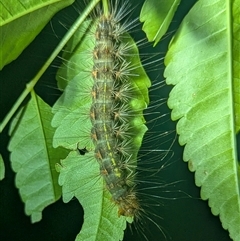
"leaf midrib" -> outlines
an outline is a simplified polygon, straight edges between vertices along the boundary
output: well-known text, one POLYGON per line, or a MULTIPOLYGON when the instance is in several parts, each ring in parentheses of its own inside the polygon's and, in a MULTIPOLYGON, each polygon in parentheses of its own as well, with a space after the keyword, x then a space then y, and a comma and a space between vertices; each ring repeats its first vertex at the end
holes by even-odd
MULTIPOLYGON (((40 127, 43 138, 43 144, 45 148, 43 148, 44 151, 46 155, 46 161, 47 163, 50 176, 50 180, 54 180, 53 173, 52 174, 51 166, 48 160, 50 160, 50 156, 48 147, 46 141, 47 136, 43 127, 44 125, 44 124, 41 117, 41 113, 39 107, 39 103, 34 92, 32 90, 31 95, 33 99, 36 104, 36 108, 38 119, 39 124, 40 122, 40 127)), ((51 184, 54 195, 54 199, 55 197, 56 199, 57 195, 56 191, 54 187, 53 181, 50 182, 51 184)))
POLYGON ((230 108, 231 108, 231 114, 232 112, 231 119, 232 141, 234 149, 235 150, 233 154, 234 155, 235 155, 234 161, 235 159, 234 171, 237 183, 238 189, 238 197, 240 194, 240 182, 238 172, 239 167, 237 149, 236 136, 234 130, 236 130, 235 126, 235 122, 234 113, 235 113, 234 106, 234 85, 233 80, 234 82, 233 67, 234 63, 233 54, 233 27, 232 14, 232 10, 233 6, 232 1, 228 1, 227 7, 228 27, 228 45, 229 59, 228 63, 229 65, 228 67, 229 75, 231 82, 231 89, 230 87, 231 95, 230 94, 229 97, 232 104, 230 108))
POLYGON ((171 6, 170 11, 169 9, 168 13, 164 19, 161 25, 160 25, 158 30, 153 39, 153 41, 155 41, 158 35, 162 30, 162 28, 168 20, 168 19, 172 12, 172 10, 177 2, 177 0, 175 0, 173 4, 171 6))

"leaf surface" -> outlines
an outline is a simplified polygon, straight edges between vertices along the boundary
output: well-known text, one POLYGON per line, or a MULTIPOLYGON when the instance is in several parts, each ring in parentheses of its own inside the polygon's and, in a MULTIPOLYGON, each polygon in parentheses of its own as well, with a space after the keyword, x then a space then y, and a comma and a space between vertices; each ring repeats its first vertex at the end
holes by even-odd
POLYGON ((239 98, 239 89, 236 89, 238 78, 240 70, 239 62, 239 55, 235 51, 235 44, 239 44, 239 24, 233 21, 239 20, 239 1, 234 1, 233 5, 224 0, 200 0, 190 11, 183 21, 176 35, 171 42, 165 61, 166 66, 165 75, 167 83, 175 85, 170 94, 168 104, 172 111, 172 120, 180 119, 177 125, 180 145, 185 145, 183 160, 189 162, 189 169, 195 172, 195 181, 197 186, 201 186, 201 196, 204 200, 208 199, 213 215, 219 215, 224 229, 228 229, 232 240, 240 240, 240 228, 239 167, 236 146, 236 118, 239 118, 239 110, 235 101, 239 98))
POLYGON ((58 174, 55 169, 55 163, 61 158, 66 158, 67 152, 61 148, 54 149, 52 146, 52 139, 54 131, 50 124, 52 116, 51 109, 44 101, 33 92, 31 92, 32 97, 25 109, 22 110, 14 120, 11 126, 11 140, 8 147, 11 152, 11 156, 10 157, 13 170, 17 173, 15 181, 20 193, 22 199, 25 204, 25 211, 27 215, 31 215, 32 223, 41 220, 42 214, 42 210, 47 206, 59 199, 61 195, 61 189, 58 183, 58 174))
POLYGON ((84 155, 80 155, 78 151, 72 151, 65 160, 62 160, 60 166, 58 163, 58 168, 60 171, 59 184, 63 186, 63 198, 64 202, 70 201, 74 196, 77 198, 84 208, 84 221, 81 232, 77 236, 76 241, 88 241, 103 240, 108 241, 123 240, 123 232, 126 228, 126 218, 122 216, 118 217, 118 206, 112 202, 109 192, 103 188, 104 182, 99 173, 99 165, 94 156, 93 153, 87 153, 84 155))
POLYGON ((6 65, 18 57, 21 53, 32 41, 49 21, 53 16, 57 12, 61 9, 71 4, 75 0, 30 0, 26 1, 18 0, 2 0, 0 3, 0 41, 1 45, 0 52, 0 70, 6 65))
POLYGON ((142 8, 140 15, 140 21, 145 23, 143 25, 143 30, 146 34, 149 41, 155 41, 154 45, 156 45, 167 31, 168 28, 171 22, 179 4, 180 4, 181 0, 146 0, 142 8))
POLYGON ((237 134, 240 130, 240 16, 240 2, 236 0, 234 0, 232 3, 232 38, 233 42, 232 43, 233 47, 232 51, 233 59, 233 82, 234 100, 235 120, 236 132, 237 134))

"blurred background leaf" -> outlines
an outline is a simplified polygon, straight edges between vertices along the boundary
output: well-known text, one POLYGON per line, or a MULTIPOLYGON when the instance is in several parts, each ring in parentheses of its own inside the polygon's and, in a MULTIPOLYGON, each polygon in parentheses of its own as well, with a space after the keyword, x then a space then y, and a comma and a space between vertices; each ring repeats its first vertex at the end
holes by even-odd
POLYGON ((149 41, 154 41, 154 46, 158 43, 163 36, 167 32, 168 28, 171 23, 178 6, 180 4, 181 0, 146 0, 142 8, 140 16, 140 21, 144 23, 142 28, 145 33, 146 33, 148 40, 149 41))
POLYGON ((6 65, 18 57, 21 53, 32 41, 49 21, 54 15, 57 12, 61 9, 73 3, 74 0, 31 0, 27 1, 15 0, 10 1, 8 0, 2 0, 0 3, 0 10, 1 8, 0 17, 0 70, 6 65))

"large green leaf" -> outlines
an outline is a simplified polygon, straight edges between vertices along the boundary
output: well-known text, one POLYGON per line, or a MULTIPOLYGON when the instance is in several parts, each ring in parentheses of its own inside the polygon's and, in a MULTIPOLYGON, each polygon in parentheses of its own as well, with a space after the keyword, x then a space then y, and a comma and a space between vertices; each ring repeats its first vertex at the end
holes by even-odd
POLYGON ((172 20, 176 10, 181 1, 182 0, 146 0, 142 8, 140 16, 140 22, 144 22, 143 27, 143 31, 145 31, 149 41, 155 41, 154 45, 156 45, 167 31, 168 28, 172 20))
POLYGON ((25 205, 25 211, 27 215, 31 215, 32 222, 36 222, 40 220, 42 216, 42 210, 47 206, 59 199, 61 195, 61 189, 58 183, 58 174, 55 169, 55 164, 61 158, 66 158, 67 152, 61 148, 54 149, 52 146, 52 139, 54 131, 50 123, 52 118, 51 109, 49 106, 32 91, 32 97, 25 109, 22 110, 12 123, 11 132, 12 137, 8 147, 11 152, 11 161, 13 170, 16 172, 16 186, 19 188, 21 197, 25 205))
POLYGON ((103 187, 104 185, 103 180, 99 173, 99 165, 94 156, 93 153, 88 153, 84 155, 80 155, 77 151, 72 151, 66 159, 61 161, 61 165, 57 165, 60 171, 59 184, 63 186, 63 198, 64 202, 69 202, 75 195, 84 208, 84 223, 81 232, 77 235, 76 241, 92 241, 99 240, 110 241, 123 240, 123 231, 126 227, 126 218, 122 216, 118 217, 118 206, 111 201, 110 193, 103 187))
POLYGON ((219 215, 224 229, 228 229, 233 240, 240 240, 240 228, 239 167, 236 146, 236 131, 235 124, 239 125, 239 74, 240 70, 239 51, 240 32, 239 17, 240 1, 236 0, 232 2, 224 0, 199 0, 183 21, 176 35, 172 41, 165 59, 166 68, 165 75, 168 84, 175 85, 170 94, 168 104, 172 111, 172 120, 180 119, 177 125, 180 145, 185 145, 183 160, 189 162, 189 169, 195 172, 196 185, 201 187, 201 199, 209 199, 209 205, 214 215, 219 215))
POLYGON ((6 65, 18 57, 24 49, 38 34, 49 21, 56 12, 65 7, 71 4, 75 0, 30 0, 26 1, 18 0, 2 0, 0 3, 0 64, 0 70, 6 65))

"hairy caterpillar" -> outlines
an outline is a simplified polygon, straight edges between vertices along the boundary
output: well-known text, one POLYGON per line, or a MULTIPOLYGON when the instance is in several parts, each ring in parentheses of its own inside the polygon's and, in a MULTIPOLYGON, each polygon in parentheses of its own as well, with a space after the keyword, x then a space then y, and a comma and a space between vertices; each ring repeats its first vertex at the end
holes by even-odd
MULTIPOLYGON (((137 50, 134 43, 126 32, 131 30, 130 25, 134 23, 120 25, 120 20, 128 13, 125 3, 117 13, 116 6, 112 6, 107 10, 98 12, 96 23, 86 22, 86 28, 89 32, 84 38, 79 46, 73 47, 75 52, 65 64, 61 72, 68 74, 71 78, 62 96, 53 108, 55 115, 52 123, 57 128, 54 138, 54 146, 62 145, 72 149, 85 149, 87 153, 79 159, 89 162, 99 161, 100 172, 105 181, 105 187, 111 194, 111 198, 118 207, 118 216, 132 217, 137 220, 146 212, 139 202, 137 195, 137 182, 136 178, 137 156, 146 128, 144 124, 143 112, 148 102, 148 89, 150 82, 139 62, 137 50), (65 138, 66 133, 70 134, 71 138, 65 138), (64 110, 61 106, 65 106, 64 110)), ((70 169, 73 174, 72 164, 77 170, 77 161, 72 161, 75 156, 71 156, 63 161, 60 168, 65 175, 60 175, 60 182, 63 187, 71 185, 68 181, 74 175, 64 170, 70 169)), ((78 191, 72 186, 71 192, 76 196, 78 191)), ((72 51, 68 47, 67 54, 72 51)))
MULTIPOLYGON (((77 109, 80 113, 89 108, 90 118, 92 125, 91 130, 87 129, 90 125, 81 118, 81 128, 89 131, 89 136, 94 144, 95 157, 100 166, 100 171, 104 178, 108 189, 111 193, 114 201, 119 207, 119 215, 130 216, 134 216, 139 208, 138 202, 133 190, 134 186, 133 181, 135 170, 131 170, 131 164, 133 169, 136 161, 137 151, 140 145, 139 141, 142 137, 146 129, 143 124, 145 122, 142 116, 142 112, 146 105, 141 99, 141 94, 148 101, 146 94, 149 81, 145 81, 141 75, 141 68, 136 74, 132 70, 131 62, 127 61, 126 57, 132 50, 132 43, 126 40, 128 37, 121 32, 121 28, 118 17, 115 13, 111 12, 106 15, 102 13, 96 23, 95 38, 93 53, 93 67, 91 73, 93 81, 90 79, 85 80, 91 82, 88 90, 93 103, 89 106, 90 99, 85 102, 81 109, 77 109), (121 41, 125 38, 125 42, 121 41), (132 77, 135 77, 133 82, 132 77)), ((89 139, 85 141, 79 138, 79 144, 85 148, 88 152, 92 151, 92 146, 89 139)), ((78 78, 78 82, 83 80, 78 78)), ((80 99, 79 102, 85 101, 80 99)), ((85 81, 84 85, 88 85, 85 81)), ((63 97, 67 98, 67 95, 63 97)))

